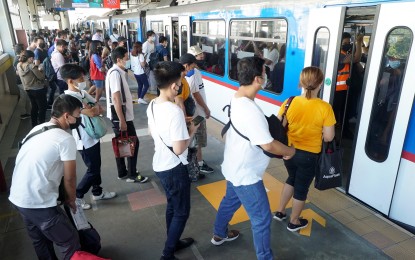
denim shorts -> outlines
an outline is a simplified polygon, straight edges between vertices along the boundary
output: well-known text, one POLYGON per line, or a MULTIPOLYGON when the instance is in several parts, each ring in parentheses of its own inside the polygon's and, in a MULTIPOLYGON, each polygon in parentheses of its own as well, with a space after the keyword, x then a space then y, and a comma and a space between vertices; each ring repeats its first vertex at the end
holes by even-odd
POLYGON ((295 154, 290 160, 284 161, 284 163, 289 175, 285 183, 294 187, 294 193, 293 198, 302 201, 306 200, 310 185, 312 181, 315 176, 315 172, 318 158, 318 154, 313 153, 297 149, 295 154))
POLYGON ((98 88, 103 88, 104 86, 104 80, 93 80, 93 82, 97 89, 98 88))

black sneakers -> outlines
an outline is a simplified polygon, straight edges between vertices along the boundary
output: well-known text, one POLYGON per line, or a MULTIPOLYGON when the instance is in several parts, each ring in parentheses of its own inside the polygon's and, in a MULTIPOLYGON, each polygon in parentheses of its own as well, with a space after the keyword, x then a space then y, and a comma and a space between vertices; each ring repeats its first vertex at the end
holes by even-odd
POLYGON ((292 232, 297 231, 304 228, 308 226, 308 220, 306 219, 299 218, 299 222, 301 223, 297 224, 293 224, 290 222, 288 223, 287 230, 291 231, 292 232))
POLYGON ((286 219, 287 215, 283 213, 277 211, 273 217, 275 220, 282 221, 286 219))
POLYGON ((175 249, 175 251, 179 251, 180 250, 188 247, 194 243, 194 239, 189 237, 189 238, 180 239, 177 243, 175 249))
POLYGON ((209 167, 205 162, 206 161, 203 161, 203 165, 201 166, 199 166, 200 171, 206 173, 212 173, 214 172, 213 168, 209 167))

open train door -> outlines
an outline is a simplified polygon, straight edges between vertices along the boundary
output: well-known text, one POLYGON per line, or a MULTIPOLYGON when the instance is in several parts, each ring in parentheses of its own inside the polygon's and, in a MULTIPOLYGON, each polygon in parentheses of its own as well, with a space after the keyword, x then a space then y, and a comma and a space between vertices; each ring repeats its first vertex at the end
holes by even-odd
POLYGON ((180 56, 181 56, 186 53, 187 53, 189 47, 188 45, 190 41, 190 17, 188 16, 179 16, 179 26, 178 30, 179 34, 179 42, 180 56))
POLYGON ((331 7, 329 8, 314 9, 310 11, 307 40, 306 43, 305 62, 304 66, 316 66, 323 70, 325 78, 323 87, 320 94, 323 100, 330 102, 336 83, 337 71, 337 61, 340 45, 342 31, 345 12, 345 7, 331 7))
POLYGON ((173 61, 173 47, 172 49, 174 39, 173 35, 172 18, 170 17, 168 17, 163 19, 164 32, 164 36, 167 38, 168 44, 169 56, 173 61))
MULTIPOLYGON (((415 64, 413 42, 415 27, 413 12, 415 8, 415 3, 409 2, 407 3, 389 3, 378 6, 376 31, 372 34, 374 38, 369 52, 370 56, 365 79, 366 86, 362 93, 361 99, 363 99, 358 133, 355 149, 355 153, 348 193, 386 215, 389 214, 394 193, 412 189, 410 194, 402 194, 401 198, 410 197, 415 193, 410 181, 405 184, 399 173, 404 142, 412 107, 415 90, 413 84, 415 80, 415 64), (395 65, 397 59, 401 62, 399 66, 395 65)), ((407 200, 400 212, 413 212, 407 208, 410 204, 407 200)), ((414 174, 410 171, 409 176, 414 174)))

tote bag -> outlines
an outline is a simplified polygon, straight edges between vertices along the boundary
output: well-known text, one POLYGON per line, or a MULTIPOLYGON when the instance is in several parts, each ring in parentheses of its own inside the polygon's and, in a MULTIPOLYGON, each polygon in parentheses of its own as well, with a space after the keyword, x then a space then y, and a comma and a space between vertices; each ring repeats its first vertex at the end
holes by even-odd
POLYGON ((137 143, 137 137, 135 136, 128 136, 128 132, 121 132, 121 136, 112 138, 112 144, 114 153, 116 158, 119 158, 130 157, 134 156, 135 148, 135 147, 137 143))
POLYGON ((342 165, 341 160, 342 158, 340 149, 336 147, 335 141, 329 142, 324 142, 323 140, 322 149, 318 160, 315 179, 315 188, 319 190, 324 190, 332 188, 339 187, 342 185, 342 165))

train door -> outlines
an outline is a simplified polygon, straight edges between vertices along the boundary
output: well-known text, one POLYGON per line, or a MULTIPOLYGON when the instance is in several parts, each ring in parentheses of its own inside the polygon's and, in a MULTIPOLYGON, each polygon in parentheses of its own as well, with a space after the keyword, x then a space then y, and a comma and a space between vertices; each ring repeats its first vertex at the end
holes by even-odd
POLYGON ((172 45, 173 47, 172 26, 172 21, 170 17, 167 19, 165 19, 163 24, 164 26, 164 35, 167 39, 168 43, 167 50, 168 48, 169 58, 173 57, 173 50, 172 45))
MULTIPOLYGON (((393 196, 396 191, 400 192, 404 187, 396 186, 405 137, 411 112, 415 90, 413 83, 415 79, 415 65, 414 52, 411 48, 415 26, 413 14, 415 3, 381 4, 377 11, 377 26, 371 42, 371 47, 369 51, 369 62, 365 80, 366 84, 362 96, 363 100, 354 159, 349 188, 349 193, 384 214, 389 215, 393 196)), ((401 210, 405 211, 407 205, 401 210)))
POLYGON ((179 40, 180 52, 180 56, 187 53, 188 49, 189 46, 188 46, 190 38, 190 17, 188 16, 180 16, 179 19, 179 40))

